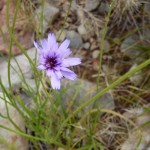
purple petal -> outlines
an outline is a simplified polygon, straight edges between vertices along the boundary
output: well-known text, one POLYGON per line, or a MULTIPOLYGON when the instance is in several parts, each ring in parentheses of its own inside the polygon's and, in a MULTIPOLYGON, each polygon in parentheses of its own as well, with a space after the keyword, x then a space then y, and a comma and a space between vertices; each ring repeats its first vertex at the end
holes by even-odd
POLYGON ((42 49, 36 41, 34 41, 34 45, 40 54, 42 53, 42 49))
POLYGON ((48 46, 48 41, 45 39, 41 39, 43 40, 40 40, 42 46, 44 50, 45 51, 49 51, 50 49, 48 46))
POLYGON ((55 71, 55 73, 58 79, 61 79, 63 76, 61 72, 59 71, 55 71))
POLYGON ((53 74, 53 76, 51 78, 51 85, 53 89, 60 89, 60 78, 59 80, 55 74, 53 74))
POLYGON ((81 63, 81 59, 79 58, 66 58, 68 59, 64 59, 62 63, 62 66, 67 67, 73 66, 77 65, 81 63))
POLYGON ((51 49, 51 51, 56 52, 58 49, 58 43, 56 43, 56 45, 55 43, 51 49))
POLYGON ((39 63, 44 65, 46 61, 46 60, 47 59, 42 56, 40 56, 39 61, 39 63))
POLYGON ((53 33, 49 33, 48 36, 48 45, 51 50, 56 44, 57 44, 55 35, 53 33))
POLYGON ((68 56, 72 53, 69 48, 68 49, 62 50, 58 52, 60 57, 63 58, 67 57, 68 56))
POLYGON ((53 70, 50 70, 50 69, 46 71, 47 75, 47 76, 52 77, 54 74, 53 70))
POLYGON ((63 42, 62 42, 59 48, 59 51, 63 51, 68 48, 68 47, 70 43, 71 42, 67 39, 63 42))
POLYGON ((74 72, 67 68, 61 68, 61 72, 64 77, 69 79, 72 80, 76 79, 77 76, 74 72))
POLYGON ((47 55, 51 56, 49 57, 56 55, 58 48, 58 43, 57 43, 54 45, 53 46, 50 51, 49 51, 47 55))
POLYGON ((76 79, 77 76, 74 72, 70 73, 72 72, 68 72, 62 71, 62 75, 66 78, 72 80, 76 79))
POLYGON ((60 71, 61 67, 62 66, 57 66, 53 68, 55 69, 53 70, 60 71))
POLYGON ((65 67, 61 67, 61 71, 73 72, 71 70, 65 67))
POLYGON ((58 53, 61 58, 64 58, 70 55, 71 53, 70 49, 68 47, 70 43, 70 42, 67 38, 60 46, 58 49, 57 53, 58 53))
POLYGON ((47 68, 43 65, 39 65, 37 68, 40 70, 45 70, 47 68))

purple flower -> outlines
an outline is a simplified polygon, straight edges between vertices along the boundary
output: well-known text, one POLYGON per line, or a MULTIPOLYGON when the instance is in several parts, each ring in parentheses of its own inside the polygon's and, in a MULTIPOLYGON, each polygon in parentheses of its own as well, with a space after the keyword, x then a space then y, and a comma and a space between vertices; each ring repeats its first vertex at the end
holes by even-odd
POLYGON ((81 59, 79 58, 65 58, 71 54, 71 53, 70 49, 68 47, 70 43, 71 42, 67 39, 59 45, 56 41, 55 35, 50 33, 48 36, 48 39, 43 39, 38 43, 34 41, 34 44, 38 51, 39 55, 39 61, 40 65, 38 67, 39 70, 46 70, 47 75, 50 77, 51 81, 51 85, 53 89, 60 89, 60 81, 63 77, 67 78, 71 80, 74 80, 77 76, 74 72, 69 69, 68 68, 68 67, 77 65, 81 63, 81 59))

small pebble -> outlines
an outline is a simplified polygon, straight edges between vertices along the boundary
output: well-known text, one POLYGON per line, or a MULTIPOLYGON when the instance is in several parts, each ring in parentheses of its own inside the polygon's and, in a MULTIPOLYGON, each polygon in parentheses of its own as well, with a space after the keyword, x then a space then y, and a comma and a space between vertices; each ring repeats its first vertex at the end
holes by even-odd
POLYGON ((87 50, 90 49, 90 44, 91 43, 87 42, 82 46, 87 50))
POLYGON ((95 50, 94 52, 93 50, 92 57, 95 59, 99 57, 99 50, 95 50))
POLYGON ((64 41, 66 37, 66 30, 61 31, 60 29, 56 34, 56 37, 60 43, 61 42, 64 41), (61 36, 60 34, 61 32, 61 36))

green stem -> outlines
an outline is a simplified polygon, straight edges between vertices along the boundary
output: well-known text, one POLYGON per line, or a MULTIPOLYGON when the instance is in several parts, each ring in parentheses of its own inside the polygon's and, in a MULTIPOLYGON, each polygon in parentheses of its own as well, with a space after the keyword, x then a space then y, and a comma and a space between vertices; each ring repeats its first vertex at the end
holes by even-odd
POLYGON ((54 144, 59 146, 64 147, 64 145, 55 141, 56 140, 48 139, 48 140, 34 136, 27 134, 24 133, 19 131, 14 130, 0 124, 0 127, 4 129, 15 133, 28 138, 31 139, 37 140, 38 141, 42 141, 46 143, 49 141, 49 143, 54 144))
POLYGON ((10 71, 10 67, 12 52, 12 48, 13 40, 11 35, 14 33, 15 21, 16 23, 17 15, 19 10, 20 4, 20 0, 17 1, 16 8, 14 15, 13 22, 12 23, 12 27, 10 27, 9 20, 9 14, 10 4, 10 0, 7 0, 6 5, 6 20, 7 26, 10 36, 9 52, 8 63, 8 80, 10 90, 11 88, 11 84, 10 71))
POLYGON ((70 0, 70 2, 68 10, 65 17, 63 27, 62 25, 61 31, 57 39, 57 41, 60 37, 64 29, 65 24, 67 21, 68 15, 69 15, 72 3, 72 0, 70 0))
POLYGON ((101 39, 101 44, 100 42, 101 45, 99 51, 100 51, 99 60, 98 77, 97 78, 97 90, 98 90, 100 78, 100 75, 102 63, 102 59, 104 47, 104 41, 106 36, 108 24, 110 17, 114 4, 115 1, 113 0, 110 6, 110 9, 106 18, 106 22, 104 27, 104 31, 101 39))

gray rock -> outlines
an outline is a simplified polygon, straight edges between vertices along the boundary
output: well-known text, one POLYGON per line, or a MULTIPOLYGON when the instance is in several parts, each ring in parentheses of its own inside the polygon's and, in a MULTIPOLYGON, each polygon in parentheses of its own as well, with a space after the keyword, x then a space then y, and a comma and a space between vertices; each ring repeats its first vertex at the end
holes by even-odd
MULTIPOLYGON (((34 100, 33 99, 33 92, 31 97, 31 94, 30 96, 28 91, 28 93, 26 93, 23 91, 20 93, 19 94, 20 98, 27 107, 31 109, 35 109, 36 108, 36 104, 34 100)), ((26 114, 27 116, 29 115, 27 114, 26 114)), ((23 111, 23 110, 22 109, 22 111, 23 111)))
MULTIPOLYGON (((19 128, 20 130, 25 131, 25 127, 24 122, 21 115, 19 113, 11 104, 10 106, 10 102, 8 98, 4 97, 3 93, 0 93, 0 115, 0 124, 6 127, 16 131, 19 130, 15 128, 13 124, 12 124, 8 118, 3 118, 5 117, 9 117, 7 115, 6 102, 8 108, 9 116, 13 121, 19 128), (2 117, 3 115, 4 117, 2 117)), ((17 150, 28 150, 29 144, 28 146, 28 142, 26 138, 20 135, 5 129, 4 130, 1 126, 0 131, 0 140, 4 142, 0 142, 0 149, 3 150, 8 150, 12 149, 17 150)))
POLYGON ((99 57, 99 52, 100 54, 99 50, 96 50, 92 52, 92 57, 95 59, 99 57))
POLYGON ((109 4, 107 3, 102 2, 100 5, 99 9, 98 7, 98 11, 100 14, 104 14, 109 12, 109 4))
POLYGON ((124 52, 127 50, 125 49, 132 49, 130 48, 134 47, 135 42, 136 42, 132 36, 128 37, 122 42, 121 48, 121 51, 124 52))
MULTIPOLYGON (((55 20, 59 13, 59 9, 53 6, 46 2, 44 3, 43 12, 43 25, 42 23, 43 30, 43 32, 44 34, 47 29, 50 23, 51 23, 55 20)), ((40 23, 40 19, 42 10, 42 6, 38 8, 35 13, 36 14, 36 18, 38 25, 40 23)))
POLYGON ((27 77, 26 81, 26 85, 23 81, 21 84, 21 87, 25 90, 29 90, 35 92, 37 92, 37 89, 35 79, 28 79, 27 77), (28 87, 27 88, 27 86, 28 86, 28 87))
POLYGON ((63 30, 62 33, 60 29, 56 34, 56 37, 59 42, 61 42, 65 40, 67 32, 65 31, 67 30, 63 30))
POLYGON ((90 44, 91 43, 88 42, 84 43, 83 47, 87 50, 91 49, 90 48, 90 44))
POLYGON ((71 48, 79 49, 80 48, 83 46, 83 42, 81 36, 76 32, 72 30, 67 32, 67 37, 70 41, 71 42, 70 45, 71 48))
POLYGON ((91 11, 96 9, 99 5, 101 1, 102 0, 86 0, 85 8, 87 11, 91 11))
MULTIPOLYGON (((78 107, 86 102, 91 98, 97 93, 96 90, 96 86, 95 84, 85 80, 79 79, 74 80, 76 81, 72 81, 65 79, 63 80, 62 81, 62 88, 61 90, 65 92, 62 92, 62 100, 65 109, 68 108, 66 109, 74 110, 78 107)), ((83 109, 79 115, 80 116, 84 115, 83 114, 83 113, 87 113, 89 111, 93 108, 101 108, 114 109, 114 101, 112 95, 110 93, 106 93, 96 101, 90 104, 83 109)))
POLYGON ((121 52, 128 56, 132 58, 134 58, 140 54, 140 51, 137 50, 135 46, 136 46, 135 42, 136 44, 136 40, 131 36, 127 38, 122 42, 121 47, 121 52))
MULTIPOLYGON (((19 62, 18 63, 23 74, 25 78, 31 79, 33 77, 33 73, 31 67, 31 66, 28 60, 24 54, 23 54, 16 56, 16 58, 15 56, 16 60, 15 62, 15 59, 13 58, 11 59, 10 76, 11 84, 12 86, 21 84, 22 82, 22 76, 18 66, 16 62, 16 61, 19 62)), ((9 88, 8 79, 8 63, 7 61, 3 61, 0 66, 0 70, 4 70, 0 72, 0 74, 1 80, 3 84, 6 87, 4 88, 9 88)), ((28 49, 27 53, 31 60, 34 60, 36 55, 36 50, 37 49, 33 48, 29 50, 28 49)))
POLYGON ((91 38, 94 34, 94 30, 92 25, 87 21, 87 23, 84 22, 85 20, 85 18, 83 22, 85 23, 83 25, 82 23, 79 27, 78 25, 78 29, 77 27, 78 32, 81 36, 84 41, 88 41, 89 38, 90 40, 90 36, 91 38))
MULTIPOLYGON (((142 71, 141 70, 135 73, 135 74, 130 77, 129 78, 130 81, 136 86, 138 86, 142 83, 143 79, 142 71)), ((135 64, 130 68, 129 72, 130 71, 134 69, 139 65, 135 64)))
POLYGON ((83 24, 82 23, 79 27, 78 25, 78 29, 77 29, 79 33, 79 34, 83 36, 87 34, 87 31, 83 24))

